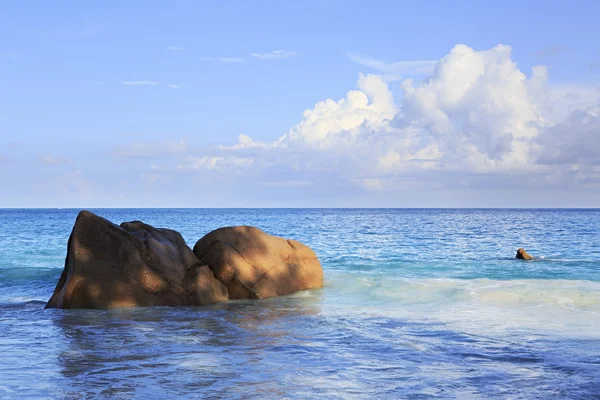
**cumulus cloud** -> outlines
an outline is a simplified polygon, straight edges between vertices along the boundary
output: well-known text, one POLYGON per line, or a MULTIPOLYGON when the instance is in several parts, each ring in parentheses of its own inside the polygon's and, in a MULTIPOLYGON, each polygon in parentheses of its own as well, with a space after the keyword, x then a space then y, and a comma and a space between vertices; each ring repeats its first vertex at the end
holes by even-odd
POLYGON ((352 90, 342 99, 336 102, 330 99, 317 103, 313 109, 304 111, 302 122, 292 127, 287 135, 278 140, 282 145, 290 145, 301 143, 314 147, 324 148, 333 146, 341 141, 350 142, 365 131, 370 132, 383 129, 391 120, 397 112, 393 96, 387 85, 380 76, 373 75, 360 75, 357 85, 360 90, 352 90))
POLYGON ((325 99, 303 112, 299 121, 280 136, 270 141, 260 141, 240 134, 237 143, 191 149, 183 142, 158 145, 139 144, 119 149, 119 155, 126 157, 171 157, 171 172, 193 174, 204 179, 227 180, 228 184, 254 182, 264 189, 319 193, 342 190, 348 193, 394 193, 449 188, 526 188, 563 187, 600 187, 600 90, 589 86, 555 86, 550 83, 547 68, 538 65, 529 71, 522 71, 513 60, 510 46, 500 45, 480 52, 465 45, 457 45, 436 63, 428 76, 420 80, 407 79, 393 83, 380 74, 360 74, 355 88, 340 99, 325 99))
POLYGON ((277 147, 278 143, 268 143, 255 141, 250 137, 241 133, 238 137, 238 143, 230 146, 224 145, 220 145, 219 148, 226 150, 237 149, 260 148, 270 148, 277 147))
POLYGON ((521 167, 528 163, 529 155, 529 140, 537 135, 543 120, 530 94, 530 86, 537 87, 546 77, 545 70, 535 68, 529 80, 511 59, 511 47, 500 45, 490 50, 477 52, 467 46, 458 45, 436 65, 434 75, 424 82, 414 85, 411 80, 404 81, 402 87, 405 94, 402 114, 398 116, 396 124, 400 129, 415 131, 424 142, 435 145, 443 155, 446 164, 461 164, 480 171, 487 169, 521 167))
POLYGON ((565 120, 550 127, 543 132, 536 141, 536 151, 537 161, 542 164, 558 165, 563 164, 579 167, 584 166, 592 167, 600 165, 600 105, 587 110, 578 110, 571 113, 565 120))

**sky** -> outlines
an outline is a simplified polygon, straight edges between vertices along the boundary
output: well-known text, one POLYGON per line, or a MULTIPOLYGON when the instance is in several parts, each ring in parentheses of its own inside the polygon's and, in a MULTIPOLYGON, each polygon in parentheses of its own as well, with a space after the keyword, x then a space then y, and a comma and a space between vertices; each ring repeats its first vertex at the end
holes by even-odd
POLYGON ((302 1, 101 1, 18 1, 0 3, 0 207, 527 207, 600 207, 600 29, 597 22, 600 1, 452 1, 376 1, 306 0, 302 1))

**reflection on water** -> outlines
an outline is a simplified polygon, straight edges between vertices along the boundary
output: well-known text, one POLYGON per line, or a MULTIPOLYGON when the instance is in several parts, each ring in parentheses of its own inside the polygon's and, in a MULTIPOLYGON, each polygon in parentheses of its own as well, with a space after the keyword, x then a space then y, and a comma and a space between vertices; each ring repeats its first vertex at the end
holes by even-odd
POLYGON ((503 330, 500 334, 455 329, 455 325, 436 318, 403 318, 402 312, 380 307, 373 309, 344 301, 344 291, 334 285, 330 288, 264 301, 240 301, 195 308, 152 308, 101 310, 42 310, 43 303, 26 303, 4 310, 2 321, 11 331, 0 330, 2 353, 0 397, 105 398, 171 398, 177 396, 192 398, 310 398, 323 397, 366 398, 431 397, 454 398, 506 397, 511 398, 591 398, 600 395, 596 382, 600 369, 600 339, 557 337, 525 329, 503 330), (30 357, 20 359, 23 354, 36 354, 36 361, 32 366, 30 357), (32 329, 25 321, 35 324, 36 337, 31 337, 32 329))
POLYGON ((234 302, 199 308, 160 308, 108 310, 43 310, 43 306, 54 289, 64 262, 66 241, 78 210, 0 210, 0 398, 261 398, 434 398, 587 399, 600 398, 600 244, 600 210, 125 210, 96 210, 114 222, 139 219, 154 225, 179 229, 191 246, 201 236, 219 226, 248 224, 258 226, 271 233, 299 239, 314 248, 324 265, 327 288, 264 301, 234 302), (541 258, 534 262, 516 262, 512 257, 520 245, 541 258))
MULTIPOLYGON (((104 311, 92 310, 78 310, 56 311, 52 321, 66 340, 67 347, 57 355, 61 374, 69 380, 73 393, 84 393, 113 397, 119 394, 152 395, 166 395, 198 393, 220 396, 230 391, 233 397, 238 390, 246 391, 253 387, 252 392, 276 395, 278 388, 271 385, 268 365, 273 352, 303 352, 308 338, 302 337, 303 330, 296 325, 303 321, 308 321, 320 312, 318 297, 289 297, 258 302, 230 302, 202 308, 160 308, 120 309, 104 311)), ((280 366, 273 366, 271 373, 278 374, 280 366)))

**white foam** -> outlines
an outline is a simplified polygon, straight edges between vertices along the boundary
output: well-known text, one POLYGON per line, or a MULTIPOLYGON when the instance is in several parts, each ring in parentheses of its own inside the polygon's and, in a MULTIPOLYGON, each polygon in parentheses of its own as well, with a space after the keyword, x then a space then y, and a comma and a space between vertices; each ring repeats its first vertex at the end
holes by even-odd
POLYGON ((600 282, 568 280, 508 280, 504 281, 484 279, 465 280, 459 279, 406 279, 383 276, 359 276, 347 274, 330 276, 327 298, 329 304, 335 303, 331 311, 370 313, 394 317, 452 324, 465 331, 482 331, 531 330, 557 335, 600 338, 600 282))
POLYGON ((29 296, 9 296, 11 297, 4 298, 0 298, 1 301, 9 304, 18 303, 24 303, 34 301, 46 301, 44 300, 40 300, 40 298, 37 298, 29 296))

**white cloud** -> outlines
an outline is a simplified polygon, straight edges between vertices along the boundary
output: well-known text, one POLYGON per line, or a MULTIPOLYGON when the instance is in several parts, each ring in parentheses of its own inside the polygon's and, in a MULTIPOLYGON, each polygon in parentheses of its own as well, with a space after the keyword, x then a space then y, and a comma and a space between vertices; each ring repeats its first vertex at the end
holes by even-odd
POLYGON ((56 165, 65 164, 66 162, 67 161, 52 156, 50 155, 42 155, 38 157, 38 160, 43 163, 49 165, 56 165))
POLYGON ((547 69, 539 65, 526 73, 520 70, 512 59, 510 47, 501 45, 480 52, 464 45, 458 45, 436 63, 431 73, 422 80, 405 79, 401 82, 391 82, 381 75, 359 75, 356 87, 340 99, 325 99, 303 112, 299 121, 277 139, 261 142, 241 133, 236 144, 191 149, 182 141, 166 144, 136 144, 117 150, 122 157, 150 157, 168 159, 156 161, 162 167, 149 173, 194 175, 193 179, 209 184, 248 185, 254 182, 265 191, 320 197, 324 193, 365 193, 382 198, 391 193, 413 193, 426 190, 451 190, 512 188, 516 190, 548 187, 577 188, 600 187, 600 90, 589 86, 555 86, 550 83, 547 69), (392 92, 394 84, 403 93, 395 98, 392 92))
POLYGON ((185 51, 188 49, 183 47, 177 46, 170 46, 166 48, 169 50, 174 51, 185 51))
POLYGON ((201 169, 216 170, 227 168, 241 168, 253 165, 254 159, 250 157, 239 157, 235 156, 231 157, 209 156, 203 156, 199 157, 189 156, 184 159, 183 163, 177 165, 176 169, 197 170, 201 169))
POLYGON ((360 75, 358 82, 359 90, 353 90, 348 93, 345 98, 336 102, 330 99, 317 103, 313 109, 304 111, 302 121, 291 128, 288 134, 278 140, 281 144, 286 145, 302 143, 319 148, 332 147, 342 136, 344 141, 351 141, 365 131, 370 131, 382 129, 390 122, 397 112, 393 96, 386 83, 378 75, 360 75))
POLYGON ((434 143, 445 156, 446 160, 465 165, 479 171, 508 165, 527 164, 529 156, 529 140, 537 135, 544 122, 530 94, 530 86, 539 85, 538 81, 547 78, 544 70, 536 69, 529 81, 512 60, 510 47, 501 45, 489 50, 478 52, 464 45, 458 45, 437 64, 434 75, 416 86, 409 80, 405 80, 402 85, 405 94, 401 114, 398 119, 399 126, 416 130, 421 138, 434 143))
POLYGON ((241 63, 245 60, 243 58, 237 57, 220 57, 216 60, 226 63, 241 63))
POLYGON ((357 182, 358 184, 368 191, 375 192, 380 192, 384 190, 385 188, 385 184, 383 180, 382 179, 374 178, 365 178, 363 179, 359 179, 357 182))
MULTIPOLYGON (((317 206, 598 206, 600 199, 600 90, 591 84, 554 85, 545 66, 522 71, 513 60, 510 47, 501 45, 480 52, 464 45, 457 45, 436 63, 430 73, 417 79, 392 82, 383 75, 359 75, 355 88, 344 95, 317 102, 299 115, 297 123, 273 138, 239 135, 236 143, 216 143, 212 146, 195 147, 184 141, 136 143, 114 149, 114 164, 84 155, 78 163, 88 161, 91 175, 80 172, 65 174, 59 181, 33 185, 43 193, 56 193, 57 199, 67 193, 67 203, 106 204, 117 205, 140 200, 140 205, 317 206)), ((55 166, 63 160, 44 154, 31 169, 33 181, 56 173, 56 168, 38 168, 42 162, 55 166)), ((4 168, 3 178, 14 185, 30 180, 14 179, 9 169, 4 168)), ((403 74, 420 66, 404 64, 392 69, 403 74)), ((267 119, 270 109, 255 112, 267 119)), ((14 148, 14 153, 28 151, 24 148, 14 148)), ((12 158, 15 154, 5 151, 12 158)))
POLYGON ((224 150, 231 149, 238 149, 259 148, 269 148, 276 147, 278 143, 271 143, 259 142, 255 141, 250 137, 241 133, 238 137, 238 143, 230 146, 220 145, 219 148, 224 150))
POLYGON ((151 85, 149 86, 159 85, 159 83, 154 81, 149 81, 142 80, 138 81, 124 81, 120 83, 124 85, 136 86, 151 85))
POLYGON ((346 52, 345 55, 355 62, 383 73, 407 75, 420 75, 432 73, 434 67, 437 61, 432 60, 403 61, 399 62, 387 63, 381 60, 376 59, 364 56, 351 52, 346 52))
POLYGON ((351 90, 340 100, 325 99, 302 114, 302 120, 274 142, 260 142, 241 134, 236 145, 220 146, 218 155, 205 155, 188 166, 224 169, 238 165, 231 160, 242 157, 251 157, 253 171, 260 170, 267 176, 274 173, 294 175, 293 180, 286 176, 281 181, 312 181, 314 171, 338 182, 352 183, 370 191, 393 190, 406 183, 406 179, 431 187, 505 184, 509 186, 513 175, 534 185, 564 181, 577 172, 580 181, 600 180, 600 125, 596 103, 600 98, 599 90, 588 87, 554 87, 549 84, 547 68, 535 67, 528 76, 519 69, 512 59, 510 46, 500 45, 488 50, 476 51, 466 45, 457 45, 447 55, 437 62, 430 76, 418 83, 406 78, 400 85, 403 95, 397 104, 386 80, 381 75, 360 75, 356 90, 351 90), (494 176, 493 180, 480 179, 484 175, 494 176))
POLYGON ((289 180, 285 181, 265 181, 260 183, 260 185, 264 186, 275 187, 293 187, 312 186, 313 182, 302 180, 289 180))
POLYGON ((205 61, 216 61, 226 63, 242 63, 246 60, 245 59, 241 57, 202 57, 201 59, 205 61))
MULTIPOLYGON (((297 53, 291 51, 283 50, 277 50, 267 53, 250 53, 250 56, 254 58, 267 60, 270 59, 282 59, 292 57, 297 55, 297 53)), ((205 61, 216 61, 226 63, 242 63, 246 61, 245 57, 239 57, 202 57, 201 59, 205 61)))
POLYGON ((276 50, 266 53, 251 53, 250 55, 253 57, 261 59, 280 59, 289 58, 297 55, 297 53, 293 51, 283 50, 276 50))
POLYGON ((578 170, 582 167, 600 167, 600 102, 597 107, 586 110, 578 110, 571 113, 565 120, 550 127, 543 132, 536 141, 536 151, 537 161, 542 164, 557 165, 569 165, 578 170))
POLYGON ((186 83, 180 83, 178 84, 168 84, 167 86, 172 89, 181 89, 189 85, 185 84, 186 83))

